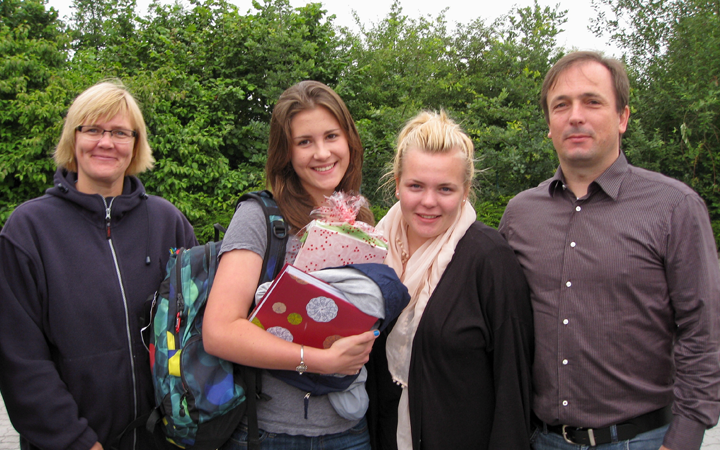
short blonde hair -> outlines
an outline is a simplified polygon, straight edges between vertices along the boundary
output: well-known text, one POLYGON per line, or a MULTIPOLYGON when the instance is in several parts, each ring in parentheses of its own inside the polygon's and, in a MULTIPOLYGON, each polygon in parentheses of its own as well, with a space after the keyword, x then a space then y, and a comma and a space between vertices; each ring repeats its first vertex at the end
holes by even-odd
POLYGON ((132 160, 124 175, 135 175, 152 168, 155 161, 152 155, 152 151, 147 140, 147 132, 145 122, 140 109, 134 98, 120 81, 103 81, 89 88, 80 94, 73 102, 68 111, 63 128, 62 134, 53 156, 57 167, 66 169, 73 172, 77 172, 77 162, 75 157, 76 137, 76 127, 85 124, 91 124, 102 118, 111 118, 118 114, 125 114, 130 122, 133 130, 137 133, 134 143, 132 160))
POLYGON ((393 176, 396 181, 401 178, 404 159, 407 151, 413 147, 429 153, 446 153, 454 149, 459 149, 464 157, 465 173, 463 184, 466 189, 470 190, 475 175, 474 156, 474 144, 467 134, 462 130, 460 126, 447 116, 442 109, 440 113, 423 111, 408 122, 399 134, 397 142, 397 149, 393 162, 393 176))

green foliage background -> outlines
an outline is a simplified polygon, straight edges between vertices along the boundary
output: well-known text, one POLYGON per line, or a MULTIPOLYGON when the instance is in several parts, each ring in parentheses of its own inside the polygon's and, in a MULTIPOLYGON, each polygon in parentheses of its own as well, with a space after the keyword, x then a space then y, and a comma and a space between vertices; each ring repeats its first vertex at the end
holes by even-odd
MULTIPOLYGON (((480 174, 476 180, 478 218, 495 227, 510 197, 550 177, 558 164, 538 102, 542 81, 551 64, 567 51, 555 42, 566 20, 566 11, 538 6, 512 9, 489 25, 479 18, 449 27, 443 14, 415 19, 405 15, 396 1, 386 18, 365 25, 356 17, 358 32, 337 26, 319 2, 293 9, 287 0, 254 1, 254 12, 242 14, 226 0, 191 0, 188 5, 153 2, 146 13, 137 12, 134 0, 75 0, 73 17, 65 24, 43 0, 4 0, 0 5, 0 227, 19 203, 40 195, 51 185, 54 170, 51 155, 60 134, 64 115, 75 96, 91 85, 106 78, 120 78, 141 102, 157 164, 154 170, 140 176, 150 192, 171 200, 192 222, 201 241, 212 239, 212 223, 229 223, 237 196, 248 190, 262 188, 269 119, 274 103, 283 90, 302 79, 315 79, 334 87, 346 102, 357 123, 365 149, 363 194, 369 198, 378 219, 392 203, 380 185, 393 151, 395 136, 405 121, 423 109, 444 110, 461 123, 475 142, 480 174)), ((622 145, 632 163, 676 177, 696 189, 707 202, 717 239, 720 232, 720 192, 717 182, 717 155, 720 150, 720 0, 644 2, 640 0, 593 0, 599 14, 593 26, 622 47, 632 80, 632 117, 622 145)))

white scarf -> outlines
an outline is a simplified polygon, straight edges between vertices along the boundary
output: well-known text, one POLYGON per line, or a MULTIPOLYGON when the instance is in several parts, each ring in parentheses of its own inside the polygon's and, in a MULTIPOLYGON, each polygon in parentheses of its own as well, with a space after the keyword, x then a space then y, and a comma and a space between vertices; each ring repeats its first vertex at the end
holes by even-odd
POLYGON ((457 243, 465 234, 467 230, 476 220, 476 211, 467 201, 460 210, 457 220, 442 234, 427 241, 409 257, 408 252, 407 224, 403 217, 399 201, 389 211, 376 227, 389 240, 389 249, 385 263, 394 269, 407 288, 411 296, 410 302, 399 316, 396 323, 387 340, 386 351, 389 369, 394 381, 403 388, 398 411, 398 450, 412 449, 411 440, 407 389, 413 340, 419 323, 428 301, 453 256, 457 243))

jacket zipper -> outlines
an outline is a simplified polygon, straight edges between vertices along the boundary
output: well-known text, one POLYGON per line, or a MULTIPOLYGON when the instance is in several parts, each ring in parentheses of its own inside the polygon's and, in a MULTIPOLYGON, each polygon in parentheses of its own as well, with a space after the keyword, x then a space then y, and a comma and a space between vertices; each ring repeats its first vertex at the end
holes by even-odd
MULTIPOLYGON (((106 235, 113 259, 120 288, 125 312, 126 330, 131 368, 133 391, 133 413, 136 418, 138 414, 137 395, 137 382, 136 378, 131 335, 129 315, 129 310, 126 295, 117 257, 113 244, 111 236, 111 210, 115 197, 111 198, 109 206, 103 196, 103 202, 105 206, 105 213, 106 235)), ((137 434, 135 429, 133 432, 133 449, 137 444, 137 434)))

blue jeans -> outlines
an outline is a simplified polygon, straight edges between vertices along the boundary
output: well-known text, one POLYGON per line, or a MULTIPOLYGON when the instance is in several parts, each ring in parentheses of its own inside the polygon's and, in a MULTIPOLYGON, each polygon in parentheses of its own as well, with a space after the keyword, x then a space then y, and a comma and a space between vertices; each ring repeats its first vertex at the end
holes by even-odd
POLYGON ((586 450, 590 449, 597 450, 657 450, 661 447, 664 437, 669 425, 664 426, 641 434, 632 439, 594 446, 571 444, 565 441, 561 435, 549 432, 544 432, 542 428, 537 428, 534 432, 531 438, 531 442, 533 450, 586 450))
MULTIPOLYGON (((279 433, 270 433, 260 429, 259 436, 261 450, 370 450, 370 438, 366 421, 364 417, 357 425, 344 432, 313 437, 298 435, 291 435, 279 433)), ((248 431, 246 426, 242 425, 234 431, 230 439, 219 450, 239 450, 248 448, 248 431)))

